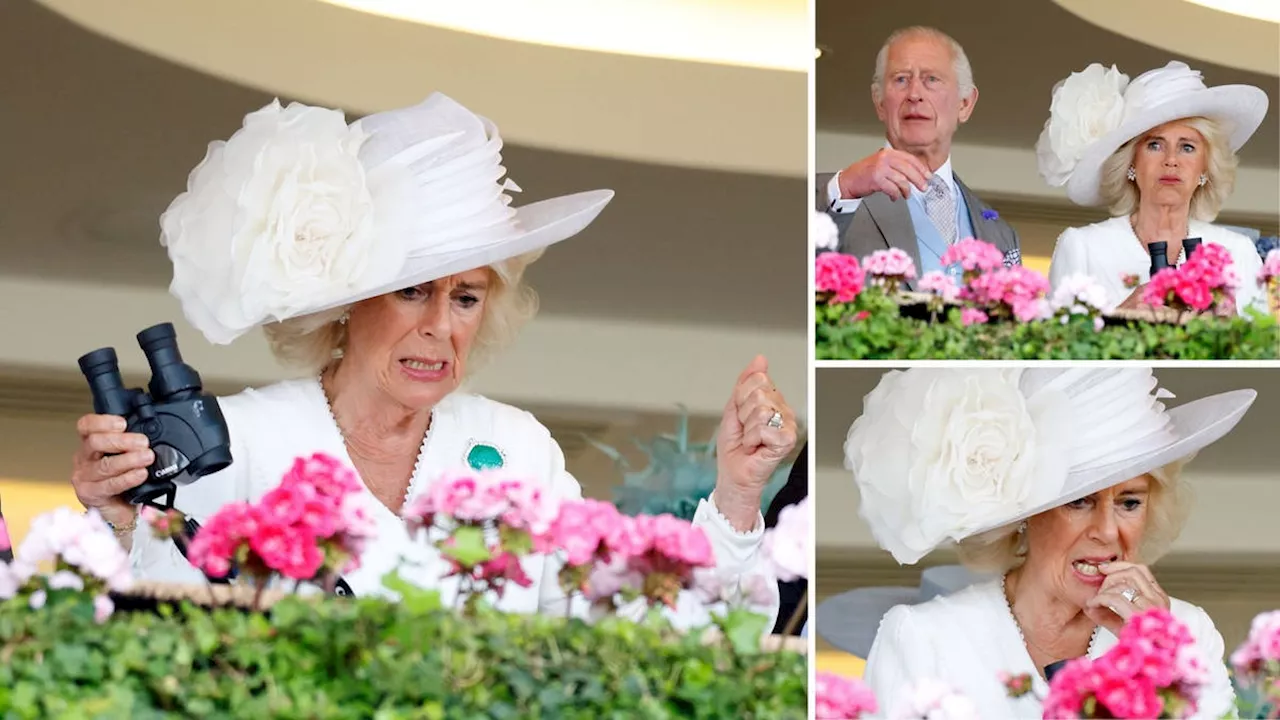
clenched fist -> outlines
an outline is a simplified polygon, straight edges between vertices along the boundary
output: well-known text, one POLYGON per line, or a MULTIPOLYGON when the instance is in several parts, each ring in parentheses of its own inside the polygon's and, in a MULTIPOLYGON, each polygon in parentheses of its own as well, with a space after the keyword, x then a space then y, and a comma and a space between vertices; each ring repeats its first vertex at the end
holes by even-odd
POLYGON ((779 465, 796 446, 797 432, 795 414, 769 377, 767 359, 758 355, 739 377, 724 411, 717 441, 717 480, 715 499, 718 508, 741 533, 755 529, 764 487, 779 465))

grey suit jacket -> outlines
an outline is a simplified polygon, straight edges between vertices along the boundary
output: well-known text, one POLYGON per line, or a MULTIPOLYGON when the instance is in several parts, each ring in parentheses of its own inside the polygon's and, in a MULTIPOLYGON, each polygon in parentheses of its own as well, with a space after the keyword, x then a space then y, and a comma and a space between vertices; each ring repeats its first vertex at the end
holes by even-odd
MULTIPOLYGON (((917 268, 921 267, 919 247, 906 200, 894 201, 881 192, 863 198, 855 213, 838 214, 831 211, 827 189, 834 172, 817 175, 816 196, 816 209, 828 213, 836 225, 839 237, 838 252, 856 255, 860 259, 878 250, 897 248, 907 252, 913 260, 917 268)), ((976 238, 993 244, 1005 255, 1005 265, 1021 264, 1020 242, 1016 231, 999 217, 984 219, 983 214, 991 209, 956 176, 955 181, 966 203, 976 238)), ((909 281, 908 286, 913 290, 916 284, 909 281)))

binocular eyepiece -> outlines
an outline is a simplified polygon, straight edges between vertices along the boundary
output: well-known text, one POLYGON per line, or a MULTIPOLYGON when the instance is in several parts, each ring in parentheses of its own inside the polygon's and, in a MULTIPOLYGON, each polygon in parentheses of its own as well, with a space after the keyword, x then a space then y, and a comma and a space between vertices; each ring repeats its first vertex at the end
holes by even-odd
POLYGON ((163 495, 172 496, 178 484, 184 485, 226 467, 232 462, 229 433, 216 398, 203 392, 201 378, 194 368, 184 362, 177 345, 176 334, 170 322, 144 329, 136 338, 152 372, 147 392, 139 388, 127 388, 120 373, 116 351, 111 347, 97 349, 79 358, 79 366, 87 381, 92 395, 94 412, 125 417, 128 432, 145 434, 155 455, 146 482, 122 494, 130 503, 143 504, 163 495))

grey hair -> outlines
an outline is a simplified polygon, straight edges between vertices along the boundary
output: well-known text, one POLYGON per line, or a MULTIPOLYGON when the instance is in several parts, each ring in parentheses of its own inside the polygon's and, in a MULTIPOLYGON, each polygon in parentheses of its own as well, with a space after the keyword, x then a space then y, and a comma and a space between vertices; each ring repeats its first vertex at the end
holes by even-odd
MULTIPOLYGON (((1213 222, 1233 190, 1238 162, 1238 158, 1231 149, 1229 137, 1220 122, 1204 117, 1192 117, 1175 121, 1196 129, 1205 139, 1207 184, 1195 189, 1191 197, 1189 212, 1191 218, 1205 222, 1213 222)), ((1140 202, 1140 194, 1135 183, 1127 178, 1128 169, 1134 164, 1138 143, 1148 136, 1149 131, 1127 141, 1105 160, 1101 168, 1099 194, 1114 217, 1127 216, 1136 211, 1140 202)))
MULTIPOLYGON (((513 339, 521 327, 537 313, 538 296, 523 280, 524 269, 542 254, 541 249, 488 266, 495 280, 486 297, 484 313, 469 356, 468 370, 474 370, 513 339)), ((341 357, 347 341, 346 325, 342 321, 352 307, 348 305, 267 325, 263 328, 271 350, 278 361, 287 366, 313 374, 320 373, 341 357)))
POLYGON ((938 29, 926 26, 912 26, 894 31, 884 43, 877 54, 873 82, 873 91, 878 99, 883 93, 888 53, 892 45, 902 39, 912 36, 927 36, 943 42, 949 46, 953 60, 953 69, 957 78, 961 96, 968 97, 976 87, 970 62, 963 48, 958 41, 938 29))
MULTIPOLYGON (((1180 534, 1188 517, 1193 499, 1189 485, 1182 479, 1182 468, 1192 459, 1188 457, 1147 473, 1157 481, 1152 485, 1146 527, 1138 553, 1143 564, 1152 564, 1165 554, 1180 534)), ((956 545, 957 555, 964 566, 977 572, 988 573, 1004 573, 1021 565, 1026 561, 1027 545, 1025 532, 1020 532, 1022 523, 1013 523, 963 540, 956 545)))

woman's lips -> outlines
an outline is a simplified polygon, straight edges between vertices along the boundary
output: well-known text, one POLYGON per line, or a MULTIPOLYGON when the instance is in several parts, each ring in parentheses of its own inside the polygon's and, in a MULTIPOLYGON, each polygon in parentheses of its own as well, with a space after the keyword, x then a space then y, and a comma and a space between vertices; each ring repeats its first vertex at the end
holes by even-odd
POLYGON ((1077 579, 1086 584, 1093 585, 1101 585, 1107 576, 1102 573, 1098 565, 1115 561, 1117 557, 1107 557, 1085 558, 1076 560, 1071 563, 1072 570, 1077 579))
POLYGON ((424 358, 406 358, 399 360, 402 371, 411 379, 423 382, 432 382, 441 380, 448 377, 449 365, 447 361, 424 358))

